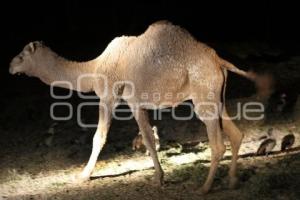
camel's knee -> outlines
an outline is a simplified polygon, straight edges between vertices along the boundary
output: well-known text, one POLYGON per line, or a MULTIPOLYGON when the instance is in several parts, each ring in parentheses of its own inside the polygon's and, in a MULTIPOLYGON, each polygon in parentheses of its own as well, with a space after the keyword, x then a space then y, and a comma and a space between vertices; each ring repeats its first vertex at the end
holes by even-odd
POLYGON ((239 148, 241 144, 244 137, 244 135, 236 126, 231 120, 222 120, 223 130, 224 132, 228 137, 230 141, 233 148, 239 148))
POLYGON ((211 147, 212 155, 213 158, 212 159, 218 160, 222 159, 223 156, 226 150, 226 148, 224 144, 223 137, 221 133, 221 129, 218 120, 209 121, 211 120, 209 120, 205 121, 204 119, 204 122, 207 128, 207 132, 210 146, 211 147))
POLYGON ((93 145, 96 149, 97 148, 101 149, 104 144, 106 143, 107 133, 108 132, 100 131, 96 131, 96 132, 93 137, 93 145))
POLYGON ((244 137, 244 135, 236 126, 235 129, 236 127, 235 134, 235 139, 238 144, 241 144, 244 137))
POLYGON ((237 151, 239 150, 242 143, 243 137, 243 136, 244 135, 240 134, 235 137, 231 139, 229 138, 231 143, 232 149, 233 151, 237 151))
POLYGON ((224 155, 226 150, 226 146, 222 143, 217 144, 211 145, 212 156, 212 160, 219 161, 223 158, 224 155))
POLYGON ((220 161, 223 157, 226 151, 226 147, 223 143, 219 145, 218 152, 218 158, 220 161))

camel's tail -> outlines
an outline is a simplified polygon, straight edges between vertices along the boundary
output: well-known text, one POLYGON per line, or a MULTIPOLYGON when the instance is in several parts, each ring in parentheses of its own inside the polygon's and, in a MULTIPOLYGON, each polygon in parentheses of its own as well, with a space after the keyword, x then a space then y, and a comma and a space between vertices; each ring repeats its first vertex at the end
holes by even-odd
POLYGON ((254 82, 256 87, 257 92, 257 96, 261 98, 265 98, 271 96, 269 95, 273 92, 274 84, 274 79, 272 75, 267 73, 263 74, 258 74, 252 71, 249 71, 247 72, 239 69, 231 63, 221 58, 219 58, 220 65, 222 68, 242 76, 254 82))
POLYGON ((231 63, 221 58, 219 58, 220 64, 221 67, 225 69, 227 69, 227 70, 242 76, 253 81, 257 80, 256 79, 256 75, 255 73, 250 71, 251 72, 247 72, 240 69, 235 66, 231 63))

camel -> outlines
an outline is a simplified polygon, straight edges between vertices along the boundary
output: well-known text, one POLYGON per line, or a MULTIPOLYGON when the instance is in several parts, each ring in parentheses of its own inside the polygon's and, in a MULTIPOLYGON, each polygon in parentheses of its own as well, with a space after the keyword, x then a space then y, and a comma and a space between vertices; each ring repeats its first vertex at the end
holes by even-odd
POLYGON ((237 127, 229 118, 225 106, 225 94, 227 71, 233 72, 254 81, 253 73, 240 70, 232 64, 218 56, 214 50, 205 44, 198 41, 185 29, 166 21, 160 21, 150 25, 144 33, 138 36, 123 36, 114 38, 100 56, 87 62, 73 62, 59 56, 41 42, 32 42, 25 46, 22 52, 11 61, 9 71, 12 74, 24 73, 29 76, 34 76, 49 85, 56 81, 56 86, 84 92, 95 92, 100 99, 99 108, 99 119, 97 129, 94 135, 92 150, 88 163, 77 178, 81 180, 88 180, 93 172, 98 156, 105 144, 112 118, 112 112, 122 99, 127 102, 142 134, 144 143, 152 158, 155 170, 155 179, 159 185, 163 184, 164 173, 160 164, 156 150, 151 126, 148 117, 147 109, 157 109, 176 106, 186 100, 192 100, 194 107, 194 111, 198 117, 206 126, 211 152, 211 164, 206 181, 200 190, 204 194, 210 190, 219 163, 225 152, 222 131, 227 135, 231 143, 232 155, 232 160, 229 172, 229 187, 233 188, 237 182, 236 172, 238 155, 243 136, 237 127), (153 94, 160 94, 160 98, 154 98, 153 94), (70 84, 62 84, 66 80, 70 84), (86 74, 85 78, 80 78, 86 74), (102 78, 106 76, 106 81, 102 78))

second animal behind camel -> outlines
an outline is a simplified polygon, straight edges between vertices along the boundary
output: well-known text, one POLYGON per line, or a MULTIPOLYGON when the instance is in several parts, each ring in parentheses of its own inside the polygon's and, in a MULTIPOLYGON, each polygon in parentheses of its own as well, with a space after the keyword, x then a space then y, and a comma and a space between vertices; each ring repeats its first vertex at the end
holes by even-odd
MULTIPOLYGON (((146 149, 144 150, 146 150, 145 154, 148 155, 150 155, 150 153, 147 149, 145 144, 143 138, 141 131, 140 131, 137 136, 136 136, 132 142, 132 150, 146 149)), ((160 139, 158 135, 158 130, 156 126, 153 126, 152 128, 155 141, 156 152, 157 151, 159 151, 160 147, 160 139)))

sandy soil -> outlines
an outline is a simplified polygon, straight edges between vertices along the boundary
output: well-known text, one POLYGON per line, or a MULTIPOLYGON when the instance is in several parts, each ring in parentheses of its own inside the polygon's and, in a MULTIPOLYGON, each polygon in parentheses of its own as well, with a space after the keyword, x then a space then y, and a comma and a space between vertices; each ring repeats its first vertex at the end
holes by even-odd
MULTIPOLYGON (((205 129, 198 119, 178 122, 171 120, 167 115, 163 121, 153 121, 159 128, 159 132, 161 136, 162 149, 159 154, 165 174, 166 184, 161 188, 155 185, 152 179, 154 171, 151 159, 142 152, 132 152, 130 145, 131 141, 137 133, 135 121, 123 122, 114 121, 110 133, 110 137, 100 157, 91 181, 80 183, 74 182, 74 176, 78 174, 88 159, 91 148, 91 139, 94 129, 83 129, 77 126, 74 120, 53 125, 53 121, 45 126, 46 116, 38 116, 39 112, 32 112, 33 118, 40 118, 34 127, 21 128, 29 122, 20 122, 21 126, 15 127, 3 127, 7 130, 14 130, 14 132, 2 130, 2 137, 1 144, 4 150, 1 154, 0 191, 0 199, 142 199, 227 199, 231 198, 248 199, 270 199, 275 197, 279 199, 299 199, 300 157, 300 128, 299 113, 298 109, 293 119, 282 119, 267 123, 263 120, 251 122, 242 120, 236 122, 245 135, 240 153, 239 175, 240 183, 236 190, 227 190, 227 172, 230 162, 230 146, 226 139, 227 151, 217 174, 213 189, 207 196, 201 196, 198 190, 205 179, 210 165, 210 151, 208 147, 205 129), (269 127, 275 128, 274 134, 278 142, 273 154, 267 157, 258 157, 253 155, 261 142, 257 139, 265 134, 269 127), (288 153, 279 151, 280 141, 291 127, 297 137, 293 149, 288 153), (184 145, 189 141, 201 141, 197 146, 184 145), (290 185, 285 188, 281 185, 290 185)), ((251 98, 234 99, 227 103, 231 114, 236 111, 237 102, 243 103, 248 102, 251 98)), ((299 104, 295 108, 300 109, 299 104)))

